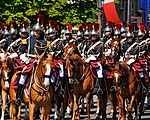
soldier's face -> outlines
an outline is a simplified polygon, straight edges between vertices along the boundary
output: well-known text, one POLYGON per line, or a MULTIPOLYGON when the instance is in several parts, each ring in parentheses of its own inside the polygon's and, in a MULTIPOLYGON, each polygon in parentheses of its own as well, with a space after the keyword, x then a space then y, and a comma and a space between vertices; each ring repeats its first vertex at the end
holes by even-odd
POLYGON ((33 33, 36 38, 39 38, 41 35, 42 31, 40 30, 34 30, 34 33, 33 33))
POLYGON ((97 36, 96 35, 92 35, 92 41, 96 41, 97 40, 97 36))
POLYGON ((55 32, 54 34, 50 34, 46 35, 47 40, 54 40, 56 36, 55 32))
POLYGON ((65 35, 66 39, 70 39, 71 38, 71 34, 67 34, 65 35))
POLYGON ((15 39, 17 35, 15 34, 11 34, 11 38, 15 39))
POLYGON ((105 34, 106 36, 110 36, 111 34, 110 30, 109 32, 108 30, 105 34))
POLYGON ((132 37, 128 37, 127 40, 129 43, 132 43, 133 41, 132 37))
POLYGON ((122 33, 121 36, 121 37, 125 37, 126 35, 126 33, 122 33))
POLYGON ((28 37, 27 32, 22 32, 21 35, 22 38, 27 38, 28 37))
POLYGON ((90 39, 89 38, 89 35, 85 35, 84 38, 86 40, 90 39))

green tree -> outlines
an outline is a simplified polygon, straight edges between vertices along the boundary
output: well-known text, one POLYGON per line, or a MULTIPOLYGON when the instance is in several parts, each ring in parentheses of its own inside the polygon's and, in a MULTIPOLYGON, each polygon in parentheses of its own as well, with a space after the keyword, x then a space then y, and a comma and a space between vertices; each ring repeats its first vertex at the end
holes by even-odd
POLYGON ((37 14, 40 12, 42 12, 45 16, 45 21, 49 20, 48 19, 57 21, 58 22, 64 25, 68 23, 77 24, 81 22, 96 22, 97 20, 97 18, 93 15, 96 15, 97 11, 96 0, 72 0, 73 2, 68 3, 68 0, 50 0, 52 1, 46 0, 6 0, 1 0, 0 6, 0 10, 1 14, 0 15, 0 21, 2 21, 8 23, 13 20, 15 20, 19 23, 21 23, 23 19, 28 20, 30 20, 29 19, 35 23, 37 18, 37 14))

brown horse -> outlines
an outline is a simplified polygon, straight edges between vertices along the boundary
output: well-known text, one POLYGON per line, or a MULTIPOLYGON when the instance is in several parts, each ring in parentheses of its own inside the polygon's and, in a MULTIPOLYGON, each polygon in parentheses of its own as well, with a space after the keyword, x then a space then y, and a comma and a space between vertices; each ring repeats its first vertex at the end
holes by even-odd
POLYGON ((73 45, 66 48, 65 47, 65 51, 64 55, 66 59, 66 63, 65 67, 67 76, 69 80, 69 85, 70 83, 72 90, 73 88, 73 93, 72 91, 74 102, 73 111, 73 115, 72 120, 79 119, 80 119, 79 108, 79 104, 80 98, 84 97, 84 96, 86 97, 87 105, 86 104, 88 116, 88 120, 90 120, 90 102, 92 95, 92 93, 94 89, 95 82, 95 78, 91 71, 90 70, 90 65, 85 63, 82 59, 78 53, 75 45, 73 45))
MULTIPOLYGON (((141 104, 140 108, 143 108, 143 102, 145 98, 145 94, 141 94, 141 89, 143 86, 142 82, 138 81, 137 77, 134 70, 129 67, 125 62, 118 62, 115 66, 115 67, 112 73, 114 78, 114 83, 116 92, 116 96, 119 104, 119 113, 118 120, 126 120, 125 102, 126 98, 127 99, 131 100, 130 101, 129 105, 127 109, 127 110, 129 113, 129 118, 127 119, 132 119, 131 112, 132 108, 137 106, 135 106, 136 101, 141 102, 141 104), (142 99, 139 99, 136 97, 140 95, 143 95, 142 99)), ((141 110, 140 111, 141 113, 141 110)))
POLYGON ((42 112, 41 119, 44 120, 49 120, 51 109, 51 104, 53 93, 51 86, 51 81, 50 79, 55 70, 54 65, 53 58, 54 57, 46 52, 40 56, 40 57, 34 72, 33 73, 33 78, 31 82, 30 95, 29 112, 29 118, 30 120, 34 120, 34 116, 39 108, 41 108, 42 112))
POLYGON ((4 120, 4 115, 6 108, 6 102, 8 98, 9 92, 10 82, 12 75, 13 77, 14 69, 13 64, 11 60, 12 59, 7 58, 6 57, 4 61, 2 61, 2 65, 1 70, 2 71, 1 76, 1 80, 2 94, 1 92, 2 98, 2 102, 3 100, 2 107, 2 111, 1 120, 4 120))

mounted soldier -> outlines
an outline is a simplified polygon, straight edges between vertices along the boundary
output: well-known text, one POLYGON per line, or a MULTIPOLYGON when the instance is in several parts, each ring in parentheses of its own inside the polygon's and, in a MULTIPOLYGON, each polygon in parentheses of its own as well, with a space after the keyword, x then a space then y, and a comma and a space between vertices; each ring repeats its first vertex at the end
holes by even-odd
MULTIPOLYGON (((35 62, 35 57, 40 55, 44 52, 47 47, 47 43, 45 39, 43 28, 43 25, 42 25, 40 20, 38 19, 37 23, 33 26, 33 36, 32 36, 27 39, 23 39, 22 41, 23 41, 22 43, 27 43, 28 48, 27 50, 27 46, 23 54, 20 55, 20 60, 22 60, 25 65, 22 70, 21 73, 20 77, 19 82, 16 98, 16 104, 17 106, 20 105, 21 101, 21 99, 24 87, 27 81, 27 80, 30 76, 34 63, 35 64, 34 60, 35 62), (24 41, 26 40, 26 42, 24 41)), ((24 35, 21 36, 24 37, 22 36, 26 37, 24 35)), ((23 34, 23 32, 21 33, 23 34)))
POLYGON ((95 83, 99 83, 95 86, 98 88, 96 92, 96 94, 102 94, 102 91, 100 85, 101 87, 101 79, 103 78, 102 67, 101 63, 102 53, 102 47, 103 45, 102 40, 101 42, 99 36, 98 32, 99 28, 99 24, 94 24, 96 25, 93 25, 92 31, 91 30, 91 25, 90 27, 89 25, 89 32, 90 30, 91 32, 92 33, 90 33, 91 37, 89 40, 89 38, 85 40, 85 54, 84 52, 85 58, 85 62, 90 63, 93 69, 96 73, 97 78, 97 82, 95 83), (97 67, 94 66, 96 65, 97 67))

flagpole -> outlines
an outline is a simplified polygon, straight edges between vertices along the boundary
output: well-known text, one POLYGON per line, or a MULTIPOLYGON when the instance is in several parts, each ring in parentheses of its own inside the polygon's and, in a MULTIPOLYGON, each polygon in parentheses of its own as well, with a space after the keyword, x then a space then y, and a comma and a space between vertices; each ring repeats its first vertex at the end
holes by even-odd
POLYGON ((129 21, 130 17, 130 0, 128 0, 128 4, 127 8, 128 6, 127 13, 127 23, 129 24, 130 19, 129 21))

